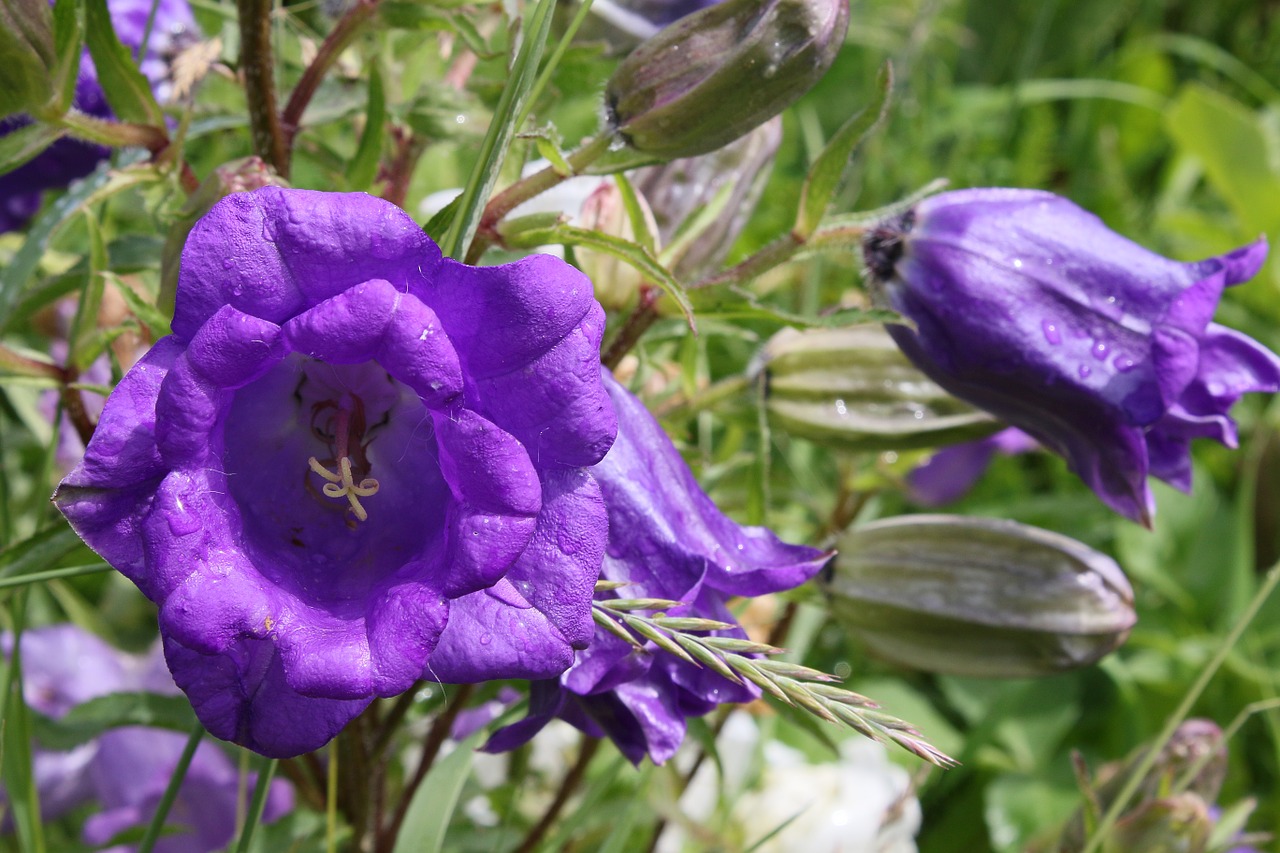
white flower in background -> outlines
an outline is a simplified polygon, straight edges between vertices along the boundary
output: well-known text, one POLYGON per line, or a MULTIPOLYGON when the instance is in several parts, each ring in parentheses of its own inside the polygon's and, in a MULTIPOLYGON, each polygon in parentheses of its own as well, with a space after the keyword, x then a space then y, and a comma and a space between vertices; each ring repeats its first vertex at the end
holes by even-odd
MULTIPOLYGON (((709 760, 703 763, 679 801, 680 818, 670 823, 656 846, 657 853, 680 853, 702 849, 695 827, 726 826, 741 848, 765 853, 917 853, 914 838, 921 825, 921 812, 906 769, 891 762, 883 745, 857 736, 840 743, 840 759, 814 764, 800 751, 775 741, 764 741, 753 717, 743 710, 730 714, 716 741, 723 777, 709 760), (726 810, 728 818, 716 824, 717 805, 726 810), (785 827, 759 846, 754 846, 785 823, 785 827)), ((690 754, 685 750, 675 759, 683 774, 690 767, 690 754)))

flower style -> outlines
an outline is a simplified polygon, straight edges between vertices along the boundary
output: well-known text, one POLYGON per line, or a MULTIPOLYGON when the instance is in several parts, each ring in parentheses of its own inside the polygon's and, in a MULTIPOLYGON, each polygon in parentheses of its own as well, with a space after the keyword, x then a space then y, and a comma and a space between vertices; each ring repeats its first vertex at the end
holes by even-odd
POLYGON ((585 277, 556 258, 535 256, 501 267, 473 268, 445 258, 410 218, 392 204, 361 194, 334 194, 269 187, 225 197, 193 228, 183 253, 172 335, 158 342, 114 390, 83 461, 61 484, 54 498, 80 536, 160 606, 160 626, 169 667, 211 733, 273 757, 293 756, 320 747, 376 696, 396 696, 422 676, 553 678, 592 636, 590 601, 607 533, 606 511, 589 467, 603 457, 616 433, 616 419, 599 377, 598 349, 605 319, 585 277), (436 648, 447 622, 455 639, 436 648))
MULTIPOLYGON (((618 415, 618 439, 602 462, 591 469, 602 490, 610 523, 609 542, 600 577, 627 584, 612 594, 632 598, 660 598, 687 602, 687 606, 669 611, 671 616, 694 616, 732 623, 736 622, 725 603, 731 596, 757 596, 795 587, 816 574, 831 555, 814 548, 784 543, 765 527, 741 527, 722 513, 702 490, 666 434, 641 403, 606 373, 605 383, 618 415)), ((604 629, 597 629, 589 648, 579 653, 573 666, 557 679, 533 682, 528 717, 495 733, 486 746, 487 751, 504 751, 525 743, 553 718, 560 717, 593 736, 609 736, 632 762, 639 763, 647 754, 656 764, 670 759, 684 738, 687 718, 704 715, 723 703, 749 702, 760 694, 755 685, 734 683, 713 672, 678 659, 649 645, 639 651, 604 629)), ((746 636, 739 630, 726 635, 746 636)))
POLYGON ((890 334, 917 366, 946 390, 1021 429, 1061 456, 1110 508, 1148 526, 1155 507, 1146 479, 1149 474, 1185 491, 1191 486, 1190 439, 1208 436, 1234 448, 1237 428, 1227 412, 1243 393, 1280 389, 1280 359, 1256 341, 1210 321, 1224 287, 1253 277, 1267 256, 1264 240, 1200 262, 1183 263, 1163 258, 1110 231, 1099 219, 1065 199, 1046 192, 1014 189, 976 189, 939 194, 873 229, 864 242, 864 254, 879 297, 915 326, 890 325, 890 334))
MULTIPOLYGON (((33 756, 33 773, 44 819, 52 820, 87 802, 96 802, 101 809, 87 819, 82 832, 84 842, 97 847, 128 829, 149 823, 185 748, 187 737, 179 733, 142 727, 124 727, 109 732, 66 753, 37 748, 33 756)), ((116 692, 144 690, 165 693, 178 692, 158 653, 139 657, 120 652, 75 625, 65 624, 36 628, 21 635, 25 700, 39 713, 58 719, 80 703, 116 692)), ((240 774, 232 761, 211 742, 199 745, 165 823, 180 831, 163 837, 154 848, 159 853, 200 853, 222 849, 231 840, 242 795, 240 774)), ((272 780, 263 821, 272 822, 293 808, 292 787, 283 780, 272 780)), ((12 635, 3 636, 4 653, 11 653, 12 635)))
MULTIPOLYGON (((63 187, 88 174, 109 156, 110 149, 96 144, 73 139, 60 139, 21 167, 0 176, 0 234, 23 227, 39 208, 42 191, 63 187)), ((159 0, 146 56, 141 63, 142 71, 159 97, 164 98, 168 87, 166 80, 169 61, 186 38, 196 30, 188 0, 159 0)), ((140 47, 152 4, 151 0, 107 0, 117 35, 123 44, 136 53, 140 47)), ((111 118, 113 114, 107 102, 87 49, 82 56, 73 104, 77 110, 98 118, 111 118)), ((24 115, 0 120, 0 137, 30 122, 24 115)))

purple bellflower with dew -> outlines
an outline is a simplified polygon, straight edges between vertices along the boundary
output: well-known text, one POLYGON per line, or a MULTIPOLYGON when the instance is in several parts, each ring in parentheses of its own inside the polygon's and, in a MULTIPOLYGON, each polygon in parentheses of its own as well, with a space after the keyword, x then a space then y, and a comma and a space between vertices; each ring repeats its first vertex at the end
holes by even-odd
POLYGON ((877 298, 914 325, 890 324, 890 334, 914 364, 947 391, 1021 429, 1062 457, 1108 507, 1148 526, 1155 508, 1147 480, 1149 474, 1185 491, 1191 483, 1190 440, 1208 436, 1234 448, 1238 434, 1228 411, 1245 392, 1280 390, 1280 358, 1253 339, 1211 321, 1224 288, 1252 278, 1267 257, 1263 240, 1204 261, 1185 263, 1164 258, 1111 231, 1096 216, 1049 192, 1017 189, 974 189, 938 194, 873 228, 864 240, 864 254, 877 298))
POLYGON ((168 666, 210 732, 269 756, 286 757, 317 749, 377 697, 395 696, 436 671, 474 678, 554 678, 592 638, 591 599, 608 531, 604 505, 590 468, 614 441, 616 418, 600 377, 598 350, 605 319, 585 277, 558 259, 536 255, 506 266, 473 268, 446 258, 402 210, 373 196, 266 188, 223 198, 193 229, 183 252, 172 335, 159 341, 113 391, 81 464, 61 484, 54 499, 81 537, 157 603, 168 666), (511 653, 501 660, 473 653, 501 646, 511 653), (448 645, 439 638, 448 624, 459 639, 448 645))
MULTIPOLYGON (((671 616, 690 616, 737 624, 726 603, 733 596, 758 596, 796 587, 815 575, 832 555, 819 549, 785 543, 765 527, 742 527, 723 514, 703 491, 667 435, 644 405, 606 373, 606 386, 618 415, 618 437, 606 458, 590 470, 602 489, 609 517, 609 540, 601 578, 626 585, 601 597, 658 598, 687 603, 666 612, 671 616)), ((722 704, 748 702, 761 695, 755 684, 734 682, 647 644, 639 650, 603 628, 597 628, 594 639, 562 676, 532 683, 529 716, 496 732, 484 749, 500 752, 524 744, 556 716, 595 737, 609 737, 629 760, 637 764, 646 757, 660 764, 672 757, 685 736, 687 718, 705 715, 722 704)), ((736 629, 719 634, 743 638, 746 633, 736 629)))
MULTIPOLYGON (((0 234, 22 228, 38 210, 43 191, 61 188, 91 173, 111 152, 107 147, 75 139, 60 139, 25 164, 0 176, 0 234)), ((141 69, 159 98, 164 101, 168 93, 169 62, 182 45, 197 32, 188 0, 159 0, 141 69)), ((108 6, 117 35, 122 43, 136 54, 141 46, 152 4, 151 0, 108 0, 108 6)), ((113 117, 87 49, 81 59, 73 104, 80 111, 98 118, 113 117)), ((0 136, 30 123, 26 116, 13 116, 0 121, 0 136)))

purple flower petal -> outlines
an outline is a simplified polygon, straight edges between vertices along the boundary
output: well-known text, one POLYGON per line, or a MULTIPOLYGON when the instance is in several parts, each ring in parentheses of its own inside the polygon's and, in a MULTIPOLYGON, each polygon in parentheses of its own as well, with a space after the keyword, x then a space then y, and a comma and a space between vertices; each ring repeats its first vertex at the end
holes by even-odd
POLYGON ((319 747, 376 696, 396 695, 434 667, 461 680, 558 675, 590 634, 590 597, 608 531, 597 487, 582 467, 606 452, 617 424, 597 370, 602 315, 580 273, 552 258, 476 270, 447 260, 400 209, 372 197, 267 188, 228 196, 193 228, 183 255, 172 336, 160 342, 111 396, 84 461, 62 484, 55 499, 76 530, 158 604, 169 666, 210 731, 268 755, 287 756, 319 747), (502 655, 470 654, 484 632, 502 636, 502 655), (437 647, 455 615, 459 640, 437 647), (502 606, 528 612, 514 621, 502 606))
POLYGON ((1149 473, 1187 485, 1183 409, 1200 418, 1216 418, 1224 436, 1229 428, 1228 408, 1244 392, 1280 389, 1280 360, 1255 342, 1209 323, 1222 289, 1255 274, 1267 251, 1262 241, 1217 258, 1187 264, 1163 258, 1110 231, 1100 220, 1063 198, 1044 192, 1008 189, 979 189, 940 194, 922 202, 912 211, 873 229, 863 246, 869 268, 891 307, 912 321, 916 327, 890 326, 894 339, 915 364, 948 391, 1022 429, 1061 455, 1109 507, 1137 521, 1148 522, 1154 508, 1146 480, 1149 473), (1208 391, 1210 385, 1224 391, 1219 397, 1208 391))
MULTIPOLYGON (((590 471, 601 488, 610 534, 601 577, 628 583, 621 590, 601 595, 664 598, 688 602, 669 613, 736 623, 725 602, 730 595, 758 595, 796 586, 816 574, 832 555, 813 548, 786 544, 764 527, 742 527, 723 514, 705 494, 671 442, 646 407, 605 372, 605 386, 618 414, 619 434, 608 455, 590 471)), ((647 755, 657 764, 670 758, 684 738, 687 717, 704 715, 722 703, 748 701, 759 696, 757 687, 732 682, 709 670, 669 656, 650 643, 639 650, 598 626, 590 646, 578 652, 572 666, 555 682, 543 679, 532 684, 529 717, 494 733, 485 749, 498 752, 525 743, 552 718, 561 717, 590 735, 610 737, 625 756, 637 764, 647 755)), ((739 628, 717 634, 745 637, 739 628)))

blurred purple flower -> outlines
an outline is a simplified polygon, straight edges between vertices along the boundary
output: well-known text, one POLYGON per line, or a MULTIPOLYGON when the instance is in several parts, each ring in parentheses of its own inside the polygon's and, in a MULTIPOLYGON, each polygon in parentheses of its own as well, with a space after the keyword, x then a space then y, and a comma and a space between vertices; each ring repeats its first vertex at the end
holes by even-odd
MULTIPOLYGON (((82 832, 86 844, 103 845, 125 830, 148 825, 184 750, 187 737, 177 732, 138 727, 109 730, 99 738, 65 753, 37 748, 33 756, 34 779, 44 818, 50 821, 87 802, 96 802, 102 809, 88 818, 82 832)), ((61 624, 26 631, 21 639, 25 699, 31 708, 48 717, 60 718, 75 706, 101 696, 124 691, 178 692, 158 652, 138 657, 118 651, 75 625, 61 624)), ((222 849, 232 838, 241 794, 239 773, 231 760, 215 744, 205 742, 198 747, 166 822, 180 831, 163 836, 154 849, 159 853, 200 853, 222 849)), ((293 808, 293 792, 288 782, 273 780, 263 820, 270 823, 293 808)), ((5 634, 0 641, 6 656, 12 653, 12 634, 5 634)), ((136 849, 130 846, 110 848, 121 851, 136 849)))
POLYGON ((1010 427, 985 438, 944 447, 936 452, 907 476, 908 494, 913 502, 928 507, 939 507, 956 501, 970 490, 985 471, 995 454, 1016 455, 1032 451, 1040 447, 1034 439, 1015 427, 1010 427))
MULTIPOLYGON (((600 577, 628 585, 601 597, 653 597, 689 602, 667 613, 673 616, 695 616, 737 624, 726 603, 732 596, 758 596, 799 586, 819 571, 830 555, 817 549, 784 543, 765 527, 741 527, 722 513, 702 490, 674 446, 642 403, 606 373, 606 385, 619 417, 619 436, 606 458, 591 470, 604 494, 610 525, 609 543, 600 577)), ((590 735, 610 737, 631 761, 638 764, 647 754, 656 764, 670 759, 684 738, 687 718, 704 715, 720 704, 750 701, 760 694, 753 684, 740 685, 660 651, 651 644, 639 651, 603 629, 597 629, 591 644, 559 679, 532 683, 529 717, 496 732, 484 749, 501 752, 525 743, 552 719, 559 716, 590 735)), ((740 628, 725 635, 745 637, 740 628)))
POLYGON ((1110 508, 1147 525, 1155 508, 1146 478, 1150 474, 1186 491, 1191 486, 1190 439, 1208 436, 1235 447, 1237 430, 1227 412, 1244 392, 1280 389, 1280 359, 1256 341, 1210 321, 1224 287, 1250 279, 1266 259, 1265 240, 1194 264, 1163 258, 1110 231, 1099 219, 1065 199, 1046 192, 1012 189, 976 189, 936 195, 871 230, 864 243, 864 255, 880 297, 915 326, 890 325, 891 335, 916 365, 949 392, 1019 428, 1061 456, 1110 508))
POLYGON ((266 755, 282 757, 317 749, 378 696, 396 696, 424 674, 460 680, 555 677, 592 636, 590 601, 608 530, 603 503, 588 467, 601 459, 614 439, 616 420, 599 375, 598 350, 605 319, 584 276, 558 259, 536 255, 506 266, 473 268, 445 258, 412 220, 394 205, 366 195, 267 188, 227 196, 193 228, 182 257, 173 329, 128 373, 111 396, 82 463, 63 482, 54 498, 80 536, 158 603, 168 665, 209 731, 266 755), (447 622, 453 639, 439 641, 447 622))
MULTIPOLYGON (((61 139, 22 166, 0 176, 0 234, 20 228, 39 210, 41 194, 45 190, 61 188, 93 171, 110 153, 110 148, 74 139, 61 139)), ((154 23, 141 69, 160 98, 166 97, 169 61, 196 30, 188 0, 159 0, 154 23)), ((107 0, 117 35, 123 44, 136 54, 141 44, 153 0, 107 0)), ((82 56, 73 104, 76 109, 100 119, 114 116, 108 105, 87 49, 82 56)), ((13 116, 0 121, 0 137, 29 123, 26 116, 13 116)))

